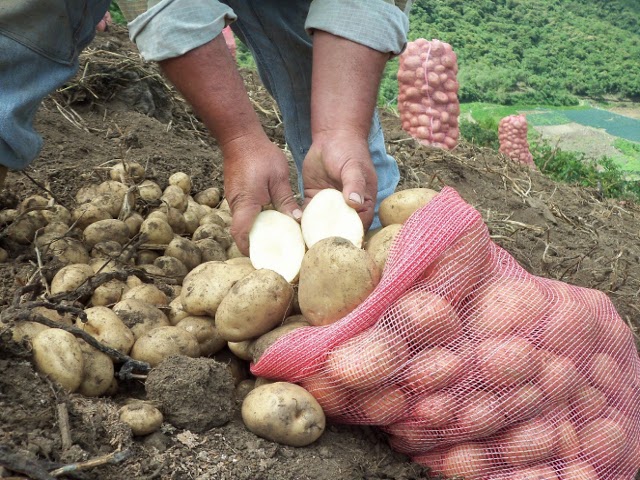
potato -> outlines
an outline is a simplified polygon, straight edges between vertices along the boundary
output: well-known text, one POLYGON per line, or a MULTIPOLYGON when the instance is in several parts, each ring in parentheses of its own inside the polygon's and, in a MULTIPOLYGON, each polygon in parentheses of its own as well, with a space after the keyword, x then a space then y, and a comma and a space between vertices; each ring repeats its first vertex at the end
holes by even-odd
POLYGON ((208 224, 215 224, 220 226, 224 228, 227 226, 225 221, 223 219, 218 213, 214 212, 210 212, 200 218, 199 225, 202 226, 208 224))
POLYGON ((145 243, 163 245, 169 244, 174 237, 174 233, 170 225, 165 221, 158 219, 153 218, 144 220, 140 228, 140 234, 145 236, 145 243))
POLYGON ((200 347, 196 338, 193 334, 181 328, 174 326, 167 326, 163 327, 159 327, 149 331, 136 340, 131 351, 130 356, 135 359, 149 363, 153 367, 157 366, 165 359, 171 356, 178 355, 182 355, 194 358, 199 356, 200 352, 200 347))
POLYGON ((453 427, 458 433, 459 437, 466 439, 484 437, 493 434, 505 426, 506 419, 498 397, 492 393, 481 391, 471 391, 466 393, 456 413, 457 420, 453 427))
POLYGON ((68 326, 72 326, 74 322, 72 314, 68 313, 63 315, 59 313, 55 310, 44 307, 35 307, 32 312, 43 316, 52 321, 68 326))
POLYGON ((68 391, 73 392, 78 389, 83 379, 84 363, 81 347, 73 334, 60 329, 50 328, 39 333, 34 339, 32 344, 33 352, 33 360, 37 370, 59 384, 68 391))
POLYGON ((89 202, 106 210, 109 214, 111 218, 117 218, 121 212, 124 200, 124 196, 120 197, 115 194, 104 193, 106 194, 100 194, 89 202))
POLYGON ((252 361, 253 357, 251 351, 251 347, 252 341, 244 341, 240 342, 228 342, 227 345, 230 351, 237 357, 242 360, 248 361, 252 361))
POLYGON ((223 262, 227 259, 227 255, 225 250, 219 243, 214 240, 210 238, 205 238, 201 240, 194 241, 195 245, 197 246, 201 253, 201 259, 202 263, 210 262, 214 261, 223 262))
POLYGON ((109 173, 111 180, 113 180, 125 184, 137 183, 143 180, 146 174, 145 169, 141 164, 133 161, 124 161, 116 164, 111 167, 109 173))
POLYGON ((277 382, 272 384, 260 386, 249 393, 242 403, 242 419, 249 430, 260 437, 283 444, 298 447, 309 445, 321 436, 325 428, 325 416, 320 406, 311 394, 298 385, 282 382, 277 382))
POLYGON ((543 390, 537 386, 530 384, 525 384, 505 393, 501 398, 502 408, 506 416, 508 421, 512 423, 518 421, 528 420, 539 414, 544 403, 544 397, 543 390))
POLYGON ((248 373, 248 364, 237 357, 230 351, 226 349, 222 349, 213 356, 216 361, 227 365, 232 376, 236 387, 243 381, 247 379, 248 373))
POLYGON ((225 295, 216 311, 215 323, 219 333, 225 340, 235 342, 247 340, 257 337, 273 329, 284 320, 291 305, 294 289, 282 276, 271 270, 262 269, 253 271, 234 284, 230 291, 225 295))
POLYGON ((183 234, 186 230, 186 224, 184 216, 182 212, 175 208, 170 207, 163 205, 158 209, 165 214, 167 223, 171 226, 172 229, 175 234, 179 235, 183 234))
POLYGON ((170 207, 174 208, 182 212, 186 211, 187 203, 187 197, 184 193, 181 188, 175 185, 169 185, 164 191, 160 199, 164 203, 170 207))
POLYGON ((136 235, 139 231, 144 219, 140 214, 136 212, 131 212, 124 221, 128 228, 131 236, 136 235))
POLYGON ((258 362, 263 353, 281 337, 291 332, 296 329, 309 326, 308 322, 294 322, 280 326, 261 336, 257 339, 251 342, 248 348, 254 362, 258 362))
POLYGON ((168 223, 168 217, 166 211, 156 210, 152 211, 147 215, 146 219, 156 219, 161 220, 164 222, 168 223))
POLYGON ((7 224, 13 222, 18 217, 19 213, 17 209, 11 209, 7 208, 7 209, 0 210, 0 224, 7 224))
POLYGON ((67 225, 71 225, 71 212, 65 207, 61 205, 55 205, 50 206, 48 210, 43 210, 41 213, 43 217, 49 224, 57 222, 67 225))
POLYGON ((448 477, 461 477, 467 480, 478 480, 484 477, 491 466, 491 458, 490 454, 482 443, 469 442, 467 443, 461 443, 450 448, 443 454, 442 473, 448 477))
POLYGON ((91 298, 91 304, 94 306, 105 306, 112 305, 119 302, 124 292, 129 290, 125 282, 114 279, 103 284, 96 288, 91 298))
POLYGON ((249 258, 256 269, 267 269, 275 271, 284 277, 287 282, 294 282, 298 277, 305 252, 305 245, 299 225, 293 218, 274 210, 268 210, 258 213, 249 233, 249 258))
POLYGON ((169 302, 166 295, 157 287, 151 284, 143 284, 132 288, 123 294, 122 300, 131 299, 137 299, 158 307, 162 307, 167 306, 169 302))
POLYGON ((205 238, 211 238, 219 243, 225 251, 229 248, 233 241, 232 237, 225 228, 211 223, 200 226, 193 234, 192 239, 195 241, 201 240, 205 238))
POLYGON ((365 300, 374 289, 380 280, 380 270, 370 255, 343 238, 332 237, 320 241, 310 248, 303 259, 300 274, 298 293, 298 299, 302 313, 307 320, 314 326, 328 325, 346 316, 365 300))
POLYGON ((220 190, 217 188, 208 188, 198 193, 194 196, 194 200, 198 203, 204 205, 214 208, 219 204, 221 199, 220 190))
POLYGON ((521 466, 534 463, 539 462, 548 458, 552 455, 556 447, 556 439, 554 427, 550 421, 541 419, 536 419, 513 426, 500 435, 497 441, 500 445, 500 452, 503 461, 512 466, 521 466))
MULTIPOLYGON (((16 322, 14 326, 10 328, 12 335, 12 340, 19 343, 25 340, 32 343, 35 337, 41 332, 50 328, 50 327, 36 322, 26 321, 20 321, 16 322)), ((4 325, 0 322, 0 326, 4 327, 4 325)))
POLYGON ((161 268, 154 265, 145 264, 140 266, 140 269, 147 273, 149 276, 164 277, 164 272, 161 268))
POLYGON ((34 209, 46 207, 48 206, 48 199, 42 196, 38 195, 32 195, 27 197, 21 201, 18 207, 18 210, 21 214, 30 209, 34 209))
POLYGON ((439 193, 435 191, 427 188, 414 188, 396 192, 385 199, 380 203, 379 216, 381 223, 383 227, 394 224, 404 224, 413 213, 427 204, 439 193))
POLYGON ((255 387, 255 380, 248 379, 246 380, 242 380, 236 387, 236 399, 239 401, 243 401, 246 397, 255 387))
POLYGON ((97 185, 87 185, 79 188, 75 195, 75 199, 78 204, 84 204, 89 202, 98 195, 97 189, 97 185))
POLYGON ((72 221, 78 229, 84 230, 93 223, 103 220, 112 219, 113 217, 107 209, 92 203, 85 203, 78 206, 72 213, 72 221))
POLYGON ((160 429, 163 422, 163 416, 159 409, 147 402, 137 401, 124 406, 119 411, 119 420, 129 426, 134 436, 142 436, 150 434, 160 429))
POLYGON ((326 416, 333 417, 337 417, 344 413, 352 402, 350 396, 350 391, 343 386, 334 382, 327 376, 320 374, 305 378, 300 382, 301 386, 311 394, 318 402, 326 416))
POLYGON ((184 279, 181 297, 184 310, 193 315, 207 315, 215 318, 216 311, 222 300, 235 283, 255 269, 250 265, 231 265, 221 262, 208 262, 200 265, 190 272, 184 279))
POLYGON ((371 238, 366 244, 365 249, 371 256, 377 265, 381 272, 383 271, 389 251, 394 240, 402 227, 402 224, 392 224, 385 227, 375 234, 371 238))
POLYGON ((231 211, 231 209, 228 201, 225 197, 220 203, 217 208, 219 210, 225 211, 230 213, 231 211))
POLYGON ((174 237, 165 250, 164 255, 176 258, 184 264, 189 271, 193 269, 202 262, 202 253, 195 242, 181 237, 177 236, 174 237))
POLYGON ((400 420, 406 413, 409 408, 409 398, 408 394, 396 385, 384 386, 358 391, 354 400, 359 406, 361 412, 365 415, 367 424, 378 425, 386 425, 400 420))
POLYGON ((339 237, 349 241, 358 248, 362 247, 364 236, 364 227, 357 211, 347 204, 341 191, 331 188, 322 190, 312 197, 304 210, 301 221, 301 228, 305 243, 309 249, 318 242, 326 238, 339 237))
POLYGON ((155 306, 138 299, 132 298, 120 301, 113 307, 113 311, 132 332, 136 340, 149 331, 162 326, 169 326, 170 322, 164 312, 155 306))
POLYGON ((100 242, 93 246, 89 255, 93 258, 114 258, 119 256, 122 253, 123 245, 115 241, 108 240, 106 241, 100 242))
POLYGON ((190 176, 183 172, 176 172, 170 176, 168 180, 169 184, 177 186, 182 190, 185 195, 189 194, 191 190, 192 184, 190 176))
POLYGON ((146 202, 154 202, 159 201, 161 197, 163 192, 156 182, 149 180, 143 180, 137 187, 139 197, 146 202))
POLYGON ((178 322, 176 326, 193 334, 198 342, 200 349, 200 356, 210 356, 222 350, 226 345, 226 341, 223 339, 215 325, 214 319, 207 316, 188 316, 178 322))
POLYGON ((129 187, 121 182, 113 180, 108 180, 101 183, 96 187, 96 191, 99 195, 103 194, 110 195, 123 199, 128 193, 129 187))
POLYGON ((53 295, 64 292, 70 292, 75 290, 86 281, 86 280, 94 275, 94 271, 88 264, 74 264, 63 267, 59 270, 51 281, 51 286, 50 290, 53 295))
POLYGON ((197 229, 200 225, 199 220, 196 214, 193 209, 187 209, 183 214, 185 225, 185 232, 189 234, 189 235, 193 235, 197 229))
POLYGON ((144 250, 139 250, 136 254, 136 265, 153 264, 156 258, 157 258, 161 255, 157 252, 152 250, 142 249, 144 250))
POLYGON ((236 243, 235 242, 226 250, 226 255, 228 259, 237 258, 241 258, 245 257, 239 249, 236 243))
POLYGON ((128 242, 130 234, 129 229, 126 224, 122 221, 114 219, 108 219, 95 222, 87 227, 83 232, 84 242, 89 248, 93 248, 96 244, 107 241, 115 241, 122 245, 126 244, 128 242))
POLYGON ((269 385, 277 382, 276 381, 265 377, 257 377, 255 380, 254 387, 257 388, 264 385, 269 385))
POLYGON ((9 256, 8 252, 3 248, 0 247, 0 263, 6 262, 9 256))
POLYGON ((82 380, 77 392, 85 396, 93 397, 102 395, 110 389, 114 376, 114 364, 110 357, 91 346, 82 340, 78 340, 79 345, 82 352, 83 362, 83 371, 82 380))
POLYGON ((170 324, 174 326, 189 315, 183 308, 182 303, 180 296, 178 296, 169 303, 167 314, 166 314, 170 324))
POLYGON ((407 386, 413 389, 417 392, 425 392, 434 391, 449 385, 457 379, 464 369, 464 362, 461 356, 446 348, 440 347, 434 347, 430 348, 425 348, 412 357, 406 367, 405 376, 405 382, 407 386))
POLYGON ((53 257, 63 265, 78 264, 86 264, 90 262, 90 257, 84 245, 80 241, 73 238, 66 237, 53 241, 46 250, 47 255, 51 255, 53 257))
POLYGON ((597 480, 601 478, 593 467, 588 463, 581 460, 574 460, 574 461, 567 463, 561 471, 561 476, 562 480, 597 480))
POLYGON ((478 344, 475 353, 475 358, 481 373, 481 377, 485 384, 491 387, 510 387, 522 384, 537 377, 540 366, 540 356, 534 346, 523 338, 512 336, 513 337, 493 338, 487 339, 478 344))
POLYGON ((419 420, 421 425, 431 429, 443 428, 449 424, 454 420, 459 407, 457 398, 451 393, 444 391, 438 391, 421 395, 415 402, 412 412, 411 417, 419 420))
POLYGON ((232 216, 230 211, 229 210, 225 210, 218 208, 220 209, 215 210, 215 211, 224 221, 227 227, 230 227, 232 223, 232 216))
POLYGON ((619 461, 624 453, 627 442, 627 435, 621 424, 612 419, 606 418, 597 418, 585 424, 578 432, 578 436, 581 449, 582 457, 592 465, 606 468, 615 466, 619 461))
POLYGON ((6 234, 9 239, 15 242, 23 245, 27 245, 31 243, 35 237, 36 231, 39 227, 33 219, 27 216, 23 217, 19 217, 7 227, 6 234))
POLYGON ((89 308, 85 310, 87 317, 87 323, 83 322, 79 317, 76 321, 76 326, 90 334, 103 344, 127 355, 132 347, 135 339, 132 332, 112 310, 106 307, 99 306, 89 308))
POLYGON ((177 282, 182 283, 182 282, 189 271, 185 264, 175 257, 164 255, 155 259, 153 264, 161 270, 163 275, 176 280, 177 282))

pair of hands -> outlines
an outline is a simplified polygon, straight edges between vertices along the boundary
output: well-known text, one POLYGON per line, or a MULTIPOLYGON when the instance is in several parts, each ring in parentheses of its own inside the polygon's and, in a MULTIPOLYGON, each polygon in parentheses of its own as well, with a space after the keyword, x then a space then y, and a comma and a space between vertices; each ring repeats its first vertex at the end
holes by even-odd
MULTIPOLYGON (((231 232, 241 251, 248 255, 249 242, 248 235, 254 220, 264 205, 272 203, 276 209, 299 220, 303 212, 295 201, 289 182, 289 165, 283 151, 265 136, 258 138, 239 138, 224 146, 223 151, 225 158, 224 176, 225 180, 225 195, 229 202, 233 216, 231 232)), ((377 176, 371 161, 367 140, 347 131, 329 131, 316 135, 303 164, 303 173, 305 205, 322 189, 333 188, 342 191, 347 203, 359 213, 366 230, 372 224, 377 191, 377 176)))

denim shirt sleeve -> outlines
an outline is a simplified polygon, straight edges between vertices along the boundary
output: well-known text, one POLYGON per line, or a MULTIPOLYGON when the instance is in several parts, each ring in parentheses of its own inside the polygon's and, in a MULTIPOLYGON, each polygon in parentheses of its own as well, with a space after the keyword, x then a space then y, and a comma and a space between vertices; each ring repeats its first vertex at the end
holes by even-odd
POLYGON ((339 36, 381 52, 397 55, 403 51, 406 45, 409 25, 408 12, 411 6, 412 1, 390 0, 312 0, 305 27, 310 34, 317 29, 339 36))
POLYGON ((125 0, 120 3, 124 6, 123 11, 128 18, 135 16, 128 25, 130 39, 135 42, 143 58, 148 61, 159 61, 179 56, 210 41, 221 33, 224 27, 236 19, 236 15, 230 7, 214 0, 148 0, 149 9, 144 12, 142 7, 139 12, 129 8, 138 2, 133 2, 129 6, 125 0))

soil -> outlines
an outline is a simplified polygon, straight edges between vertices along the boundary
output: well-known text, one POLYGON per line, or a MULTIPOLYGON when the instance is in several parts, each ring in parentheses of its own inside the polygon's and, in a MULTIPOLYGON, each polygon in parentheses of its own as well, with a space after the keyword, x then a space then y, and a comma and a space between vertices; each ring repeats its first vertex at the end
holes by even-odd
MULTIPOLYGON (((179 428, 166 421, 159 433, 133 440, 127 428, 118 419, 118 409, 129 398, 145 398, 143 379, 121 381, 116 396, 93 399, 63 392, 31 369, 29 350, 12 343, 0 328, 0 465, 33 460, 48 471, 63 464, 96 458, 120 450, 124 458, 59 478, 112 479, 173 479, 250 480, 427 479, 427 470, 392 452, 384 436, 374 428, 330 424, 320 440, 305 448, 290 448, 259 438, 245 430, 236 401, 229 423, 200 432, 179 428), (68 413, 72 446, 63 447, 64 411, 68 413)), ((637 336, 640 325, 640 207, 633 202, 602 199, 598 191, 558 184, 538 173, 511 162, 495 152, 462 143, 455 151, 447 152, 418 145, 401 130, 398 118, 389 112, 381 112, 389 151, 400 165, 402 179, 398 188, 451 186, 483 214, 493 238, 532 273, 605 292, 637 336)), ((61 91, 46 99, 35 124, 46 142, 40 157, 25 173, 11 172, 1 199, 3 207, 15 206, 18 199, 47 190, 62 204, 71 208, 75 192, 82 186, 107 179, 107 167, 120 158, 138 162, 147 167, 147 177, 166 187, 168 176, 178 170, 191 174, 195 191, 222 184, 222 154, 187 105, 164 82, 153 65, 143 64, 121 28, 115 27, 109 33, 100 35, 82 57, 80 74, 61 91)), ((3 240, 3 246, 9 250, 10 260, 0 265, 0 306, 5 309, 17 288, 26 284, 38 261, 32 251, 3 240)), ((282 126, 274 104, 254 74, 243 71, 245 82, 266 130, 274 141, 284 147, 282 126)), ((177 399, 186 392, 170 384, 167 389, 177 399)), ((203 401, 201 409, 211 408, 203 401)))
POLYGON ((617 137, 609 134, 603 130, 572 122, 567 124, 548 126, 538 126, 534 129, 540 133, 543 139, 565 151, 578 152, 583 153, 587 159, 598 160, 605 156, 611 158, 621 157, 621 152, 614 147, 613 144, 617 137))

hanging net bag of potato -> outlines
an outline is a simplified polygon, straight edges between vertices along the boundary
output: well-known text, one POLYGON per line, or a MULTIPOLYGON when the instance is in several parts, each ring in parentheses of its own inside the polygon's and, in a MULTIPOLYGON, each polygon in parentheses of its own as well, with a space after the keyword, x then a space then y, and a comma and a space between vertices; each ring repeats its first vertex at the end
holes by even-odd
POLYGON ((380 281, 374 291, 351 313, 328 326, 299 328, 277 340, 251 368, 255 375, 299 383, 316 397, 328 416, 336 422, 378 426, 388 433, 391 447, 439 473, 468 479, 632 479, 640 466, 640 361, 631 332, 604 293, 528 274, 510 254, 492 241, 480 214, 451 188, 445 188, 404 223, 393 243, 380 281))
POLYGON ((422 144, 451 150, 457 145, 459 134, 458 118, 460 111, 457 93, 459 88, 457 77, 457 57, 450 44, 436 40, 418 39, 413 42, 409 42, 406 49, 400 56, 397 78, 399 87, 398 106, 403 129, 422 144))
POLYGON ((515 161, 527 165, 535 167, 532 154, 530 152, 527 137, 528 127, 526 117, 522 115, 512 115, 502 118, 499 124, 498 131, 500 144, 499 151, 515 161))

